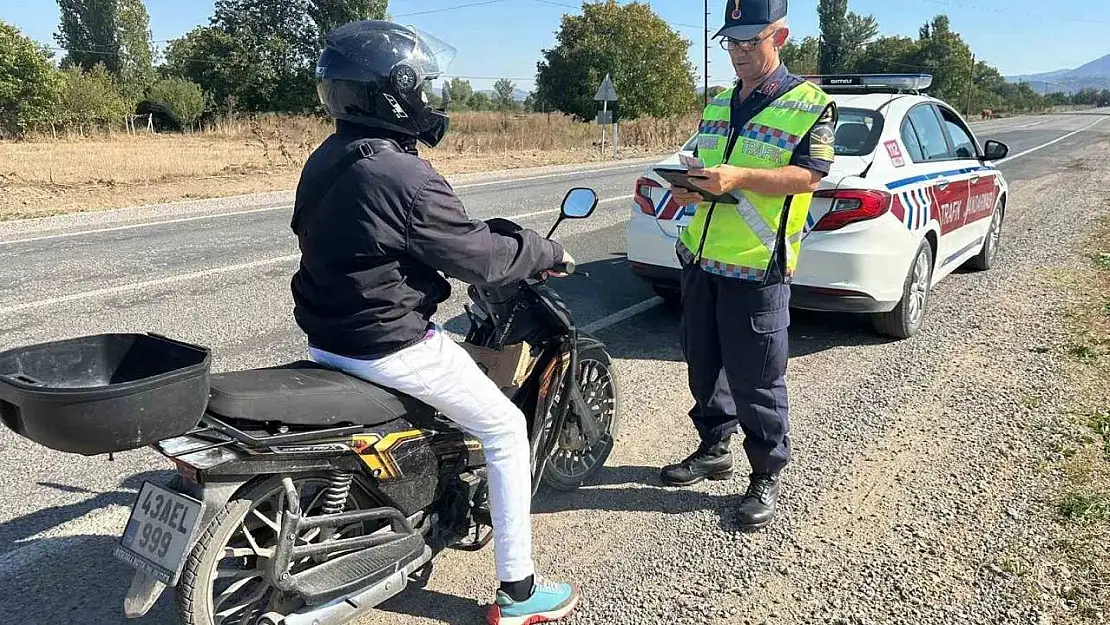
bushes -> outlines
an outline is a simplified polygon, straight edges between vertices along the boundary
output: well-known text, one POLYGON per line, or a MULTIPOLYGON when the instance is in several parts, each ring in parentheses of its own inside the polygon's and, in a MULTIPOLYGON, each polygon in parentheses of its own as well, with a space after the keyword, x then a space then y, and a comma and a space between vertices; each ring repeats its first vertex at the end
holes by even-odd
MULTIPOLYGON (((147 102, 158 104, 170 111, 175 119, 178 126, 192 126, 199 118, 204 111, 205 103, 205 96, 199 85, 181 78, 164 78, 154 83, 147 94, 147 102)), ((138 110, 139 115, 150 111, 138 110)))
POLYGON ((23 135, 29 129, 50 119, 56 107, 58 95, 58 76, 50 62, 46 51, 29 38, 22 35, 18 29, 0 20, 0 138, 23 135))

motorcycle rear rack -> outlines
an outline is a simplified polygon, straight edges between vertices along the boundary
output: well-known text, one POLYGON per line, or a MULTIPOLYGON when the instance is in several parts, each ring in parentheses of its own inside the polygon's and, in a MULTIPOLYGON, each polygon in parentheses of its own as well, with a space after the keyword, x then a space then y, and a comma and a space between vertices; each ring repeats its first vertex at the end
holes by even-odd
POLYGON ((316 442, 329 438, 339 438, 363 432, 368 428, 364 426, 348 426, 274 435, 252 435, 216 417, 210 413, 206 413, 203 417, 200 425, 183 435, 209 442, 207 446, 191 447, 179 452, 165 455, 171 459, 185 455, 237 444, 252 450, 262 450, 281 445, 316 442))

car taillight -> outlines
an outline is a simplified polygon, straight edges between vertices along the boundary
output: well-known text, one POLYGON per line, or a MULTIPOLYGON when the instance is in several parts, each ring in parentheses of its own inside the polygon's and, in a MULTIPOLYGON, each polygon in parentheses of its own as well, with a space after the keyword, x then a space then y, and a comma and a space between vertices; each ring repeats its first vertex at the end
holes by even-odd
POLYGON ((650 194, 652 188, 663 188, 660 184, 650 178, 642 177, 635 182, 634 201, 639 207, 642 213, 655 217, 655 205, 650 194))
POLYGON ((815 198, 829 199, 832 203, 830 211, 823 216, 814 227, 814 231, 827 231, 836 230, 852 223, 873 219, 887 213, 890 209, 892 201, 892 195, 884 191, 852 189, 848 190, 824 190, 814 193, 815 198))

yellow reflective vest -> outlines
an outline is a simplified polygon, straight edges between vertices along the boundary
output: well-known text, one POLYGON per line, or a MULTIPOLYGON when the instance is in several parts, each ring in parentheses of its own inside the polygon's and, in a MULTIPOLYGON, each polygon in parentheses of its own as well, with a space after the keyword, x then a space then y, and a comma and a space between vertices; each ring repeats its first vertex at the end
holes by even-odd
MULTIPOLYGON (((736 205, 699 202, 690 225, 681 233, 678 251, 687 263, 697 262, 705 271, 733 278, 762 281, 770 267, 784 220, 787 262, 786 280, 792 276, 796 267, 802 235, 813 193, 788 196, 766 195, 738 188, 731 193, 740 202, 736 205), (711 225, 706 233, 706 221, 712 209, 711 225)), ((815 125, 830 101, 829 96, 813 83, 805 81, 775 100, 739 130, 728 164, 740 167, 764 169, 788 166, 795 150, 802 139, 815 125)), ((730 133, 731 99, 735 86, 721 93, 706 106, 699 129, 698 156, 707 168, 723 163, 730 133)))

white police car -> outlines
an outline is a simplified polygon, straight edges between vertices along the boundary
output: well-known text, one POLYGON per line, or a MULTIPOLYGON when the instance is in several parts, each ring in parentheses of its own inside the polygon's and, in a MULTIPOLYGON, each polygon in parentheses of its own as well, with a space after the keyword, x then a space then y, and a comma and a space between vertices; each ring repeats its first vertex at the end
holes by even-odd
MULTIPOLYGON (((920 94, 933 82, 929 74, 902 75, 816 76, 807 78, 823 87, 838 104, 839 118, 835 135, 835 163, 813 199, 792 288, 793 308, 870 314, 879 333, 904 339, 920 331, 931 287, 961 265, 986 270, 995 262, 1007 199, 1007 182, 991 162, 1006 158, 1008 146, 993 140, 982 146, 958 112, 944 101, 920 94)), ((679 206, 672 198, 667 184, 650 167, 635 184, 634 205, 627 233, 628 261, 633 272, 653 285, 657 293, 674 304, 678 299, 678 262, 674 251, 680 231, 690 222, 694 207, 679 206)), ((677 165, 681 154, 692 155, 697 136, 661 164, 677 165)))

